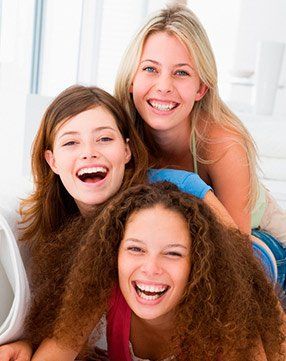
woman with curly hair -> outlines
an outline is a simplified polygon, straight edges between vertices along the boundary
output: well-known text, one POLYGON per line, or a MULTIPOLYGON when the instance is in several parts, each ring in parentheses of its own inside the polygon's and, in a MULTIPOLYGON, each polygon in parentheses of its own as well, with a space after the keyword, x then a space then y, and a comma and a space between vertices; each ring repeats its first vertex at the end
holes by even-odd
MULTIPOLYGON (((93 221, 87 232, 80 234, 81 243, 67 280, 61 308, 54 326, 52 339, 46 340, 35 354, 33 361, 72 360, 99 320, 103 312, 107 311, 107 330, 108 356, 111 361, 155 360, 230 361, 276 361, 285 359, 284 334, 285 324, 280 307, 272 286, 266 278, 261 267, 249 249, 245 235, 236 229, 224 226, 216 217, 211 209, 200 200, 179 191, 175 186, 167 182, 151 185, 137 185, 117 195, 93 221)), ((68 239, 78 235, 78 224, 76 221, 69 229, 68 239)), ((47 295, 47 302, 53 297, 51 293, 47 295)), ((64 231, 59 237, 67 236, 64 231)))

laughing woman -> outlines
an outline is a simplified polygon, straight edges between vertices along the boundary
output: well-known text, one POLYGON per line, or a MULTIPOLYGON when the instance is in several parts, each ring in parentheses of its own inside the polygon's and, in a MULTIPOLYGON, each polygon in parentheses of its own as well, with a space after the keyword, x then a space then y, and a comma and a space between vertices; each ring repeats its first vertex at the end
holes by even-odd
MULTIPOLYGON (((74 359, 77 351, 90 334, 105 308, 107 312, 107 330, 108 356, 111 361, 157 360, 204 361, 279 361, 285 360, 284 335, 285 324, 277 299, 259 264, 246 245, 247 240, 238 230, 226 227, 219 222, 212 211, 201 201, 178 191, 176 187, 167 182, 154 185, 141 185, 135 186, 115 197, 95 219, 86 233, 80 233, 81 243, 66 283, 62 306, 54 326, 54 337, 42 344, 32 361, 53 360, 69 361, 74 359)), ((58 237, 79 237, 78 224, 76 223, 69 228, 69 233, 64 232, 58 237)), ((46 293, 47 301, 54 296, 50 293, 46 293)))

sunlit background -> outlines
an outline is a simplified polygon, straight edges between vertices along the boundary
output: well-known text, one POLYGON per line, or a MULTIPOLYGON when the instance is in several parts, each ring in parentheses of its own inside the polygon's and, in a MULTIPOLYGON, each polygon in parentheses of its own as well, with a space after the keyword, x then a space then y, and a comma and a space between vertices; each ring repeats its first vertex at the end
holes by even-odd
MULTIPOLYGON (((117 68, 125 48, 138 27, 150 13, 174 1, 160 0, 0 0, 0 147, 1 177, 7 184, 30 177, 29 160, 31 143, 44 109, 51 99, 66 87, 76 83, 94 84, 112 93, 117 68)), ((219 85, 221 96, 241 118, 249 128, 258 144, 266 182, 279 196, 282 203, 286 200, 286 143, 284 139, 286 132, 286 58, 285 53, 279 69, 279 79, 275 87, 275 100, 270 112, 258 112, 255 107, 254 93, 258 83, 259 43, 286 44, 286 0, 194 0, 181 2, 186 3, 198 16, 206 28, 216 56, 219 73, 219 85)))

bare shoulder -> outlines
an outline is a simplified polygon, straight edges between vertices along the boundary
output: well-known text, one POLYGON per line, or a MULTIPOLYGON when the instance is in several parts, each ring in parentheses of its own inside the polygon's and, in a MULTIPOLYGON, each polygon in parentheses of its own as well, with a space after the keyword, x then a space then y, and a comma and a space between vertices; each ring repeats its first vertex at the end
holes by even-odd
POLYGON ((213 121, 210 120, 208 121, 203 120, 199 122, 198 127, 198 131, 201 136, 198 140, 198 148, 203 158, 210 160, 214 160, 219 159, 225 155, 225 153, 231 150, 235 153, 245 153, 245 149, 243 136, 239 133, 240 132, 213 121))

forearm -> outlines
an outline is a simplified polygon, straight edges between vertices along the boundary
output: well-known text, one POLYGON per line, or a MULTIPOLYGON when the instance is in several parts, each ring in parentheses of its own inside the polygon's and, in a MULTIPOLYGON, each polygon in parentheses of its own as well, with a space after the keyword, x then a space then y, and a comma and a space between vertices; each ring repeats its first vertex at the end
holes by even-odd
POLYGON ((35 353, 31 361, 73 361, 76 357, 78 353, 75 350, 69 349, 59 344, 56 340, 52 339, 45 339, 41 344, 35 353))
POLYGON ((226 225, 232 227, 237 228, 237 226, 230 215, 226 209, 213 193, 212 191, 208 191, 204 199, 204 201, 213 211, 222 223, 226 225))

